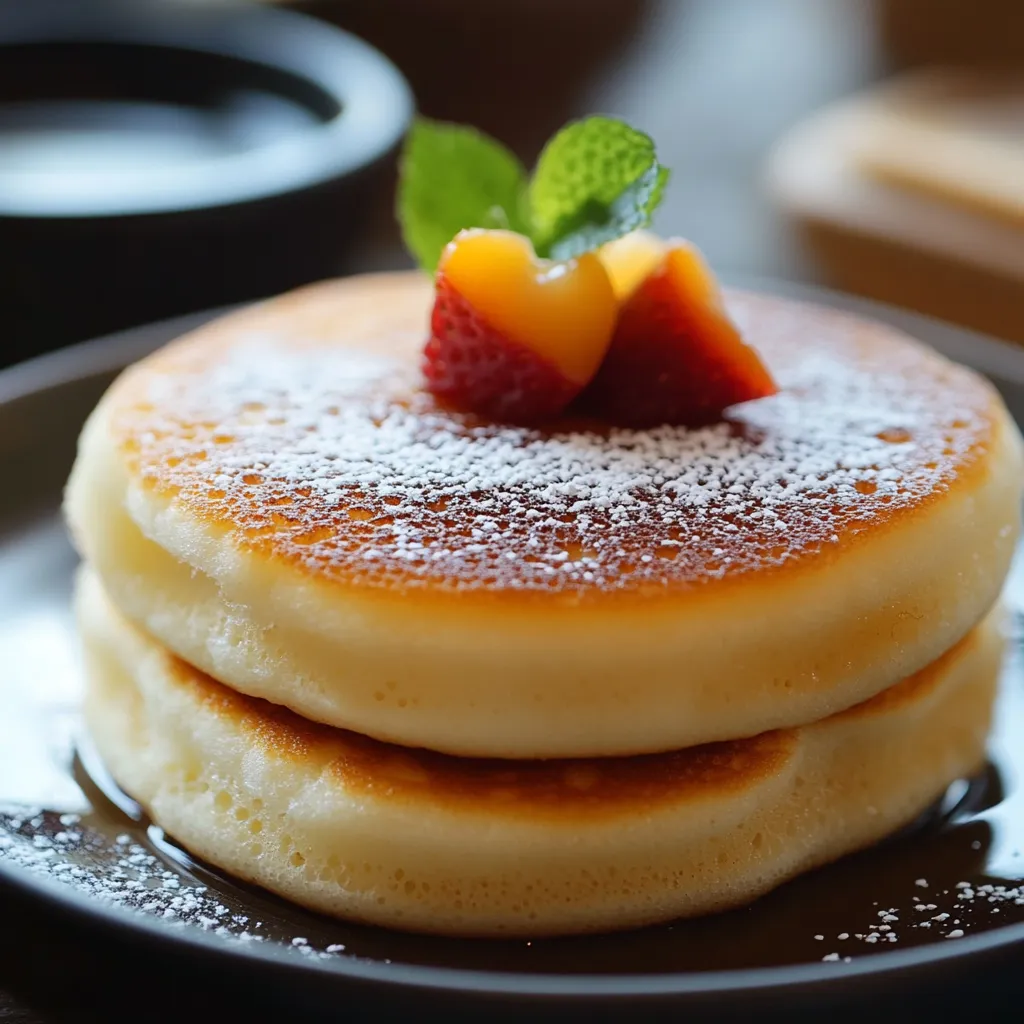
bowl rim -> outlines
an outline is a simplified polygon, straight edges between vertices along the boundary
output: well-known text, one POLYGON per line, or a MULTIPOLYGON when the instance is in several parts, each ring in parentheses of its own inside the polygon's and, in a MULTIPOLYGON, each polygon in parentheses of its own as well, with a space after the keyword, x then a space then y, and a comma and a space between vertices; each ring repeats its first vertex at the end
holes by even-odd
POLYGON ((96 218, 174 213, 245 204, 309 189, 367 168, 390 152, 407 129, 415 107, 410 87, 395 65, 372 46, 342 29, 297 12, 250 4, 220 3, 205 7, 155 0, 98 0, 70 5, 60 0, 34 0, 25 4, 4 5, 0 13, 0 61, 5 47, 69 43, 159 47, 228 58, 303 78, 335 101, 339 109, 330 119, 265 145, 184 165, 177 163, 140 174, 105 172, 79 184, 72 193, 56 190, 39 169, 0 171, 0 217, 47 219, 96 218))

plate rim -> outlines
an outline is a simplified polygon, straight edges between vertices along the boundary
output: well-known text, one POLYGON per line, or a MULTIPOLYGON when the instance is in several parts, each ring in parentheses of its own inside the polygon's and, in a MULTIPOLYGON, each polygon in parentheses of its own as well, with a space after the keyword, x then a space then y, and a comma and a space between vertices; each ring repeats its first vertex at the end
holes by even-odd
MULTIPOLYGON (((740 997, 833 988, 867 977, 891 980, 954 961, 959 965, 974 963, 987 955, 1024 944, 1024 921, 952 941, 862 955, 847 963, 816 962, 710 971, 639 974, 559 974, 389 963, 359 958, 310 959, 278 944, 232 942, 180 924, 170 925, 128 908, 107 905, 63 883, 37 875, 0 857, 0 882, 84 924, 133 935, 155 945, 168 945, 238 967, 260 965, 292 977, 368 985, 441 994, 528 999, 557 997, 578 1002, 614 999, 657 999, 726 995, 740 997)), ((1024 386, 1024 347, 891 306, 812 285, 764 277, 731 277, 728 284, 878 319, 899 328, 981 372, 1024 386)), ((0 370, 0 406, 90 377, 116 372, 160 345, 240 306, 233 305, 131 328, 54 351, 0 370)))

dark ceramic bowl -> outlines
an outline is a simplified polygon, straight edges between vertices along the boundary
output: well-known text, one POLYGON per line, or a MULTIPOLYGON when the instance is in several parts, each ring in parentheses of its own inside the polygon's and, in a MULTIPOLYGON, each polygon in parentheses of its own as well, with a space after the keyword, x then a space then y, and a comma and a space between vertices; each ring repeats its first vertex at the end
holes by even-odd
POLYGON ((367 188, 406 128, 412 109, 411 93, 399 72, 376 50, 338 29, 295 13, 247 5, 198 6, 148 0, 0 0, 0 293, 6 362, 94 334, 189 311, 272 294, 343 270, 367 188))

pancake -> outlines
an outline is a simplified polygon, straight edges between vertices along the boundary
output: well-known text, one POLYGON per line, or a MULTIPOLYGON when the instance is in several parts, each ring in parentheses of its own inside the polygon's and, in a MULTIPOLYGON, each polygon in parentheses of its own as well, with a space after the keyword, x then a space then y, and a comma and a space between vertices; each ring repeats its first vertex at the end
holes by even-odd
POLYGON ((87 722, 99 752, 114 776, 169 834, 206 861, 310 908, 357 921, 406 930, 468 935, 548 935, 628 928, 742 905, 795 874, 877 841, 918 816, 955 780, 981 766, 1003 643, 998 613, 993 615, 935 663, 868 702, 811 726, 671 753, 614 759, 533 761, 473 760, 397 747, 303 720, 286 709, 232 692, 178 659, 119 616, 90 572, 79 580, 78 613, 88 666, 87 722))
POLYGON ((109 390, 84 429, 65 504, 73 536, 120 611, 180 657, 242 693, 279 703, 311 719, 386 741, 459 755, 519 758, 624 755, 664 751, 805 724, 859 703, 937 659, 976 626, 1000 592, 1019 530, 1021 437, 992 386, 892 328, 829 310, 766 296, 729 292, 729 307, 780 383, 780 395, 731 409, 726 423, 696 431, 667 427, 635 433, 569 420, 544 431, 493 424, 441 407, 422 389, 418 366, 432 293, 422 275, 390 273, 313 286, 221 319, 127 370, 109 390))

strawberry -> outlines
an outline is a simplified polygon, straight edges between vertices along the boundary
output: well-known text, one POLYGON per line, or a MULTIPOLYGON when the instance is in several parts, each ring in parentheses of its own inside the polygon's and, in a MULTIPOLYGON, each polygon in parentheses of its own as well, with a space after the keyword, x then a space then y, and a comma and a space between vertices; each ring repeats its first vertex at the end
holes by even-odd
POLYGON ((453 404, 494 419, 530 422, 553 418, 567 406, 579 389, 558 372, 554 365, 529 348, 495 329, 454 287, 443 275, 439 273, 436 285, 436 296, 431 318, 431 335, 424 350, 423 371, 431 391, 439 397, 453 404))
POLYGON ((617 307, 610 280, 600 259, 593 253, 562 262, 538 260, 527 237, 508 231, 475 229, 459 233, 444 251, 435 279, 435 300, 431 318, 431 335, 424 350, 423 370, 429 390, 445 401, 480 415, 515 422, 535 422, 553 418, 563 411, 594 376, 611 340, 617 307))
POLYGON ((640 428, 666 424, 696 427, 719 421, 728 406, 773 395, 778 388, 755 350, 747 344, 724 308, 716 280, 697 249, 688 243, 676 241, 666 244, 664 256, 623 300, 613 339, 598 374, 581 397, 581 405, 590 413, 622 425, 640 428))

